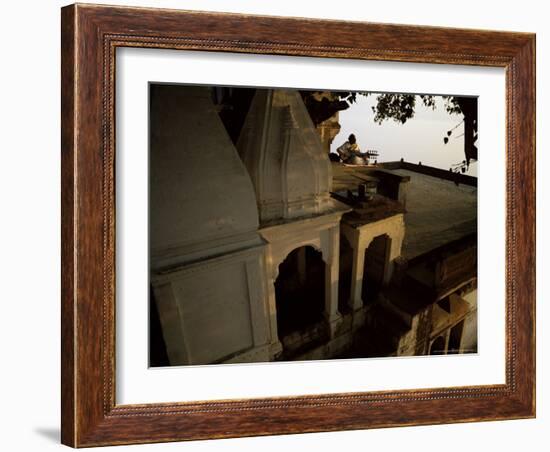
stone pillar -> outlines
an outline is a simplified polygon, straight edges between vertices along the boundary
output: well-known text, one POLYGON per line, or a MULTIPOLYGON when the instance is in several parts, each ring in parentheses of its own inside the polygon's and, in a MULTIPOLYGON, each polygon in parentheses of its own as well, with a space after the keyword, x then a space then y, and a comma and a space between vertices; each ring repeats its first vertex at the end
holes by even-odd
POLYGON ((365 248, 361 244, 363 241, 358 230, 349 226, 345 223, 342 223, 341 228, 342 234, 345 236, 353 251, 353 256, 351 280, 350 296, 348 303, 354 313, 356 311, 363 307, 363 301, 361 297, 365 255, 365 248))
POLYGON ((328 154, 330 153, 331 144, 340 131, 341 127, 339 123, 339 115, 337 111, 335 114, 326 120, 317 125, 316 128, 318 130, 325 153, 328 154))
MULTIPOLYGON (((275 283, 278 276, 278 267, 272 268, 272 262, 266 262, 267 274, 269 275, 267 279, 268 314, 269 318, 270 336, 270 350, 272 358, 274 358, 282 352, 283 348, 278 335, 277 310, 276 304, 275 283)), ((271 251, 269 251, 269 255, 271 255, 271 251)))
POLYGON ((328 252, 323 256, 325 261, 325 310, 324 315, 329 325, 330 333, 333 338, 337 327, 341 319, 341 315, 338 310, 338 292, 339 270, 339 246, 340 242, 339 235, 339 226, 330 228, 327 232, 328 236, 328 252))
POLYGON ((389 249, 387 255, 387 259, 385 264, 384 273, 384 284, 388 284, 390 281, 393 274, 394 267, 394 263, 395 259, 401 256, 402 245, 404 238, 404 229, 402 229, 397 233, 388 238, 389 242, 390 240, 389 249))
POLYGON ((365 251, 368 247, 372 239, 366 241, 357 237, 350 243, 353 250, 353 262, 352 269, 351 288, 349 304, 353 311, 360 310, 363 306, 362 291, 364 271, 365 251))

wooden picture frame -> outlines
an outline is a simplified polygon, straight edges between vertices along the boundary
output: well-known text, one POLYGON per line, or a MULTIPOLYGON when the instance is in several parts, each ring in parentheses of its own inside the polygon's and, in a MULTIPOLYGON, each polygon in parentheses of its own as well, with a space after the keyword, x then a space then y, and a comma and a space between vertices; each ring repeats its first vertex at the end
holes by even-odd
POLYGON ((311 432, 535 417, 535 38, 534 34, 257 16, 75 4, 62 8, 62 383, 62 443, 76 447, 311 432), (506 70, 506 372, 506 384, 499 385, 406 390, 200 402, 180 402, 123 406, 115 404, 115 123, 115 51, 119 46, 212 51, 502 67, 506 70))

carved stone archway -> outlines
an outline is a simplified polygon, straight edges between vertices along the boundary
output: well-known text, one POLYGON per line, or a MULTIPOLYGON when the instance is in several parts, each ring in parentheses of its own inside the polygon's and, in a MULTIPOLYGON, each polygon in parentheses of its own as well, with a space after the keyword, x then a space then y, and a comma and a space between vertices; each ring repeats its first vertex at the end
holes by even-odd
POLYGON ((278 275, 274 280, 277 315, 277 328, 279 337, 283 337, 288 334, 297 331, 304 330, 308 327, 322 320, 324 312, 326 265, 321 251, 310 245, 293 249, 278 266, 278 275))
POLYGON ((393 270, 393 263, 395 259, 401 255, 401 249, 404 238, 405 230, 403 214, 399 214, 377 221, 357 226, 353 226, 348 224, 344 221, 341 226, 342 232, 347 238, 353 249, 353 259, 351 285, 349 304, 353 311, 357 311, 363 308, 364 302, 362 295, 363 283, 363 279, 365 271, 365 252, 374 239, 379 236, 384 236, 388 237, 388 242, 384 268, 383 284, 387 284, 391 278, 393 270))
POLYGON ((381 234, 373 238, 365 249, 364 254, 364 265, 361 294, 363 302, 367 304, 375 300, 378 293, 382 286, 389 281, 390 273, 391 259, 390 255, 392 239, 388 234, 381 234))

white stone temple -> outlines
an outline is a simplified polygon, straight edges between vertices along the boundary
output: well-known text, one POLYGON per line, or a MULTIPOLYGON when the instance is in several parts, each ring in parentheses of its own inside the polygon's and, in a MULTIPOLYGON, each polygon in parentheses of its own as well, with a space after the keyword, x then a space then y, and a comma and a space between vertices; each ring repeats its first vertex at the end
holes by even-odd
POLYGON ((266 300, 265 267, 265 245, 258 231, 258 214, 253 186, 246 170, 215 111, 208 88, 197 88, 155 85, 151 103, 150 220, 151 280, 170 364, 201 364, 223 361, 269 360, 271 356, 269 349, 271 338, 266 300))
POLYGON ((298 259, 303 263, 296 267, 305 279, 306 265, 305 247, 311 247, 320 252, 325 269, 324 276, 325 282, 323 315, 328 327, 329 335, 333 337, 341 320, 338 310, 338 290, 340 223, 342 215, 352 209, 331 197, 332 175, 330 162, 322 146, 320 138, 297 91, 285 90, 258 90, 253 100, 238 143, 239 153, 248 170, 255 188, 260 220, 260 233, 267 243, 266 276, 274 344, 278 344, 277 329, 277 308, 275 286, 281 264, 292 251, 301 249, 298 259))

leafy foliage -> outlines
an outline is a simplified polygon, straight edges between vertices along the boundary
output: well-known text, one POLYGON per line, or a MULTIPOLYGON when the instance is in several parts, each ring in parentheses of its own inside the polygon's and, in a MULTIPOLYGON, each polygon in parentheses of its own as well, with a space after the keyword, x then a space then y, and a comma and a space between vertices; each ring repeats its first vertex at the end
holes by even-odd
MULTIPOLYGON (((417 99, 421 100, 424 106, 435 110, 436 106, 436 100, 434 95, 420 95, 392 93, 384 93, 376 95, 377 104, 371 108, 375 114, 374 121, 380 124, 384 121, 390 119, 403 124, 408 120, 414 117, 417 99)), ((458 114, 462 113, 457 97, 451 96, 442 96, 447 113, 452 114, 458 114)))
MULTIPOLYGON (((463 120, 450 130, 446 134, 443 138, 444 145, 448 143, 453 132, 460 124, 464 123, 464 148, 466 160, 457 165, 459 172, 465 172, 471 160, 477 160, 478 156, 478 150, 476 144, 478 133, 477 99, 472 97, 448 96, 442 96, 446 112, 451 115, 463 115, 463 120)), ((404 124, 410 119, 414 117, 417 102, 419 99, 426 108, 436 109, 436 103, 435 96, 431 95, 420 95, 393 93, 383 93, 376 96, 376 105, 372 107, 374 115, 374 121, 380 124, 384 121, 391 119, 399 123, 404 124)))
MULTIPOLYGON (((357 95, 367 96, 376 95, 376 103, 372 108, 374 121, 379 124, 390 119, 399 123, 404 124, 415 115, 418 101, 425 107, 433 109, 437 108, 436 95, 419 95, 403 93, 342 92, 336 91, 330 92, 312 91, 303 91, 302 95, 312 119, 316 125, 332 116, 336 112, 346 109, 357 101, 357 95), (322 96, 320 101, 318 96, 322 96)), ((471 160, 477 160, 478 152, 476 144, 478 131, 477 99, 473 97, 449 96, 442 96, 445 110, 449 115, 463 115, 463 120, 445 134, 443 138, 444 144, 448 143, 453 132, 458 126, 464 123, 464 141, 465 161, 460 163, 460 168, 468 167, 471 160)))

